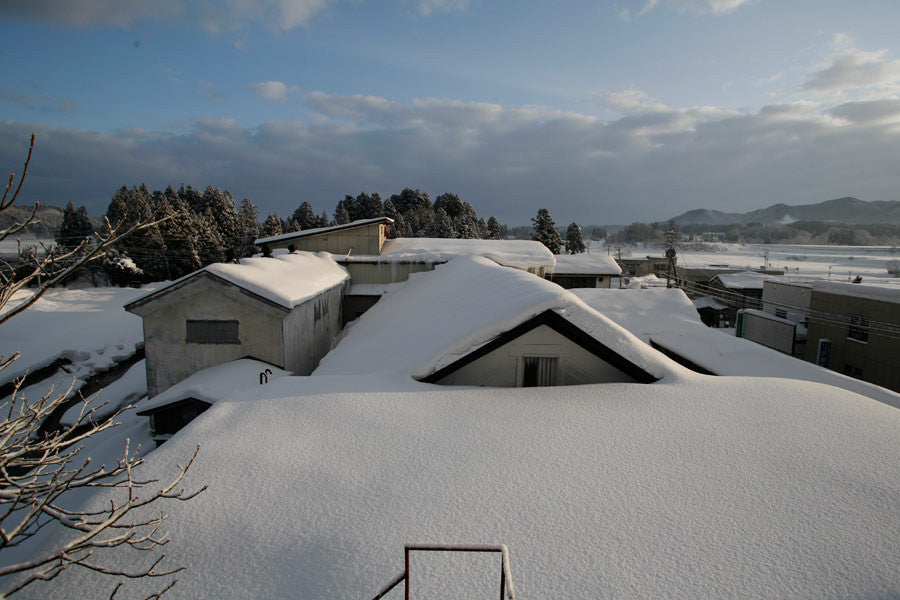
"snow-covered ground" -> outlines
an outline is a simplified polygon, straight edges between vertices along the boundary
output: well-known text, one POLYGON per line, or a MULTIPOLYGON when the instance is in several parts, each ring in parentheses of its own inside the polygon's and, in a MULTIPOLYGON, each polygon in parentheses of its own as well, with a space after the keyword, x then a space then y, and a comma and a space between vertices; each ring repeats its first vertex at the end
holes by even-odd
MULTIPOLYGON (((167 565, 187 565, 173 594, 180 598, 369 598, 402 570, 404 543, 504 543, 509 545, 517 596, 522 599, 617 597, 750 598, 896 597, 899 593, 900 517, 895 504, 900 494, 900 411, 836 388, 800 381, 702 376, 685 372, 653 385, 611 384, 532 389, 421 389, 415 392, 352 392, 298 395, 306 378, 285 377, 245 398, 220 401, 151 455, 140 475, 165 478, 201 444, 199 459, 185 484, 190 489, 208 483, 209 489, 187 504, 169 504, 167 565)), ((429 597, 472 597, 466 582, 500 572, 476 560, 446 572, 415 571, 418 580, 443 592, 429 597)), ((75 570, 46 585, 33 586, 23 597, 97 597, 108 595, 112 582, 75 570)), ((118 551, 98 558, 123 567, 140 558, 118 551)), ((144 590, 155 582, 128 583, 144 590)), ((399 587, 389 598, 403 598, 399 587)))
MULTIPOLYGON (((141 318, 123 311, 122 305, 156 288, 161 284, 154 284, 140 289, 110 287, 77 289, 57 289, 49 291, 29 309, 0 326, 0 355, 9 356, 18 351, 22 357, 0 375, 0 381, 8 381, 22 374, 29 367, 34 368, 48 364, 61 356, 73 360, 72 375, 82 379, 111 366, 118 360, 131 355, 139 344, 144 343, 141 318)), ((10 310, 31 293, 23 289, 15 295, 6 307, 10 310)))

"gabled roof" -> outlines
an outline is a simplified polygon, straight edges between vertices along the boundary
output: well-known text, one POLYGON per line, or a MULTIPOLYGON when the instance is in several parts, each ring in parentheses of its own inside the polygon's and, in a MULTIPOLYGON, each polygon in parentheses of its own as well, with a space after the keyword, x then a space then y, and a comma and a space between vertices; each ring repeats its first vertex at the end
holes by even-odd
POLYGON ((743 271, 735 273, 719 274, 713 277, 711 281, 717 280, 725 287, 731 289, 757 289, 762 290, 764 281, 772 279, 772 276, 766 275, 751 271, 743 271))
POLYGON ((470 363, 516 339, 539 326, 547 326, 610 364, 640 383, 653 383, 659 379, 590 335, 554 310, 548 309, 500 335, 450 364, 421 379, 424 383, 435 383, 470 363))
POLYGON ((555 256, 540 242, 528 240, 494 240, 472 239, 422 238, 398 238, 387 241, 378 260, 382 262, 422 261, 431 262, 444 262, 458 256, 481 256, 492 260, 498 264, 520 269, 537 268, 552 268, 555 263, 555 256))
POLYGON ((622 273, 621 268, 615 260, 610 256, 600 253, 581 253, 577 254, 563 254, 555 256, 556 264, 552 271, 555 274, 568 274, 589 275, 593 274, 604 275, 617 275, 622 273))
POLYGON ((388 291, 383 298, 349 327, 339 344, 323 358, 313 375, 355 375, 389 372, 421 380, 549 310, 559 317, 554 322, 566 321, 592 340, 583 342, 595 348, 605 346, 656 378, 662 377, 673 364, 620 327, 586 305, 570 292, 551 282, 522 270, 500 266, 491 260, 480 257, 457 257, 431 271, 413 274, 408 281, 388 291))
POLYGON ((318 228, 309 229, 256 239, 254 244, 259 245, 296 239, 335 232, 352 228, 382 223, 387 224, 391 224, 395 221, 388 217, 376 217, 378 218, 356 220, 349 223, 318 228))
POLYGON ((125 305, 126 310, 131 311, 177 289, 199 277, 208 277, 237 286, 243 290, 266 301, 289 310, 303 302, 347 280, 349 276, 345 269, 336 263, 328 253, 295 252, 276 255, 272 257, 258 257, 241 259, 240 264, 230 263, 214 263, 196 271, 125 305))

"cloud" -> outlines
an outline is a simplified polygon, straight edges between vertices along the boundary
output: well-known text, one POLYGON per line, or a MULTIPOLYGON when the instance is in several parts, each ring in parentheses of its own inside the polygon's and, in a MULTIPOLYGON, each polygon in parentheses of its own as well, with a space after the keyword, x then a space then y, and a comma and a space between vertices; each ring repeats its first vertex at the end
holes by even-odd
POLYGON ((752 3, 757 0, 643 0, 641 7, 636 11, 628 7, 617 6, 616 10, 621 18, 626 21, 632 18, 638 18, 655 10, 658 6, 665 5, 670 7, 679 12, 698 14, 709 14, 720 16, 732 13, 741 7, 752 3))
POLYGON ((52 98, 41 94, 25 93, 17 93, 5 91, 0 94, 0 99, 10 102, 16 103, 35 111, 53 113, 65 113, 70 112, 76 108, 75 104, 69 101, 52 98))
POLYGON ((211 103, 216 104, 220 104, 227 100, 227 95, 216 87, 214 83, 207 81, 199 81, 195 94, 204 98, 211 103))
POLYGON ((437 12, 450 12, 463 11, 467 9, 471 3, 470 0, 417 0, 416 4, 420 14, 427 15, 437 12))
POLYGON ((306 25, 336 0, 208 0, 204 2, 195 2, 188 0, 78 0, 30 0, 26 2, 0 2, 0 16, 69 27, 118 27, 127 28, 144 21, 165 21, 177 18, 181 22, 191 23, 212 32, 237 29, 255 23, 261 23, 275 29, 289 30, 306 25))
POLYGON ((288 93, 295 93, 299 91, 298 86, 288 86, 284 83, 279 81, 267 81, 265 82, 248 84, 247 89, 261 98, 266 100, 278 102, 286 102, 288 98, 288 93))
POLYGON ((267 123, 251 128, 229 119, 196 119, 178 131, 124 130, 106 133, 7 121, 0 123, 0 166, 20 164, 30 131, 38 133, 32 180, 25 186, 29 199, 57 205, 64 199, 87 204, 90 214, 101 214, 117 187, 144 182, 153 189, 184 183, 202 187, 209 184, 231 189, 237 198, 250 197, 264 212, 295 210, 299 192, 317 211, 330 210, 343 195, 364 190, 389 195, 411 185, 435 194, 455 191, 485 216, 494 215, 509 224, 526 223, 540 206, 550 205, 556 221, 605 224, 667 218, 696 207, 710 206, 727 211, 745 211, 778 202, 799 205, 849 195, 869 200, 896 200, 900 179, 895 163, 900 151, 900 127, 890 126, 900 114, 900 101, 861 101, 830 107, 807 101, 768 105, 757 111, 733 111, 715 107, 668 107, 633 89, 612 100, 633 109, 612 120, 542 107, 514 107, 441 98, 399 102, 378 96, 307 93, 301 99, 314 114, 302 121, 267 123))
POLYGON ((817 93, 840 95, 846 92, 870 88, 893 88, 900 85, 900 60, 889 60, 887 50, 865 51, 849 46, 849 39, 844 35, 834 40, 842 48, 828 57, 823 65, 809 75, 805 82, 801 85, 801 90, 817 93))

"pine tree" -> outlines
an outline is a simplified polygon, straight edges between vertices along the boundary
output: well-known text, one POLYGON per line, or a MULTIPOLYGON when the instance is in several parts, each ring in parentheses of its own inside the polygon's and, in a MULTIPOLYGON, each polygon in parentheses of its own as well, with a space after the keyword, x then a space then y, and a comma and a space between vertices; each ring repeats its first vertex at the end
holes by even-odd
POLYGON ((317 218, 309 202, 305 201, 304 200, 294 212, 290 221, 296 222, 299 231, 300 230, 314 229, 317 225, 317 218))
POLYGON ((435 212, 433 220, 430 226, 427 230, 427 236, 437 238, 456 238, 457 236, 451 220, 442 207, 435 212))
POLYGON ((558 230, 550 215, 549 210, 545 208, 540 208, 536 217, 532 219, 533 228, 532 240, 539 241, 545 245, 553 254, 560 254, 562 247, 562 241, 558 230))
POLYGON ((329 227, 329 220, 326 211, 322 211, 324 212, 317 218, 315 227, 318 228, 329 227))
POLYGON ((277 212, 273 212, 267 216, 263 224, 262 228, 261 237, 267 237, 281 235, 283 232, 282 221, 277 212))
POLYGON ((500 224, 496 217, 490 216, 487 222, 487 239, 501 239, 500 224))
POLYGON ((242 233, 243 239, 239 252, 239 257, 244 257, 251 256, 255 253, 256 249, 254 242, 259 236, 259 213, 257 207, 248 199, 244 197, 237 212, 239 227, 242 233))
POLYGON ((205 191, 202 198, 203 205, 202 216, 210 221, 210 225, 216 229, 221 244, 223 257, 236 256, 239 248, 243 241, 243 235, 238 225, 238 218, 233 197, 228 189, 224 191, 209 185, 205 191))
POLYGON ((73 206, 71 202, 68 202, 63 212, 63 219, 55 237, 56 242, 63 250, 70 250, 75 248, 84 241, 85 238, 90 238, 93 232, 93 228, 84 206, 81 206, 77 211, 73 206))
POLYGON ((568 254, 584 253, 586 251, 586 247, 582 237, 582 232, 580 226, 574 222, 567 227, 566 236, 565 249, 568 254))

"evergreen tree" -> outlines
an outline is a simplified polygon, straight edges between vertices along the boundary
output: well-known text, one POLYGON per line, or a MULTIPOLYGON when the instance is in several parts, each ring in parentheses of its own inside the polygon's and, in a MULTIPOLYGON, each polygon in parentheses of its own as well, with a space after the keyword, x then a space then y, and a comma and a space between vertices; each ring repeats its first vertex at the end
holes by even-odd
POLYGON ((262 227, 261 237, 268 237, 280 235, 283 233, 282 221, 277 212, 273 212, 267 216, 262 227))
POLYGON ((355 205, 357 212, 355 219, 367 219, 376 218, 384 215, 384 210, 381 198, 378 193, 373 193, 371 196, 362 191, 355 199, 355 205))
POLYGON ((394 221, 390 228, 389 235, 390 238, 403 237, 405 234, 405 223, 402 217, 394 205, 390 198, 383 203, 384 215, 394 221))
POLYGON ((580 226, 574 222, 568 226, 566 233, 566 238, 565 247, 566 253, 571 254, 583 253, 587 250, 585 244, 582 238, 582 234, 580 226))
POLYGON ((298 230, 314 229, 317 225, 317 218, 309 202, 305 201, 300 204, 300 205, 294 212, 291 220, 297 223, 298 230))
POLYGON ((324 212, 317 218, 315 228, 321 228, 329 226, 329 220, 326 211, 322 211, 324 212))
POLYGON ((203 209, 201 215, 210 221, 210 225, 217 231, 221 246, 223 258, 236 256, 239 248, 243 241, 243 234, 238 225, 238 218, 233 197, 228 189, 224 191, 209 185, 205 191, 202 198, 203 209))
POLYGON ((427 230, 427 236, 437 238, 456 238, 457 236, 451 220, 442 207, 435 212, 433 220, 430 226, 427 230))
POLYGON ((257 208, 249 199, 244 198, 237 212, 239 227, 242 233, 243 240, 239 252, 239 257, 246 257, 251 256, 255 253, 256 249, 254 242, 259 236, 259 213, 257 208))
POLYGON ((487 239, 501 239, 501 227, 499 222, 494 216, 490 216, 487 222, 487 239))
POLYGON ((70 250, 75 248, 86 238, 90 238, 94 232, 84 205, 75 210, 71 202, 68 202, 63 212, 63 219, 55 237, 56 243, 64 250, 70 250))
POLYGON ((562 247, 562 241, 558 230, 550 215, 549 210, 545 208, 540 208, 536 217, 532 219, 532 229, 533 231, 531 239, 542 243, 554 254, 560 254, 562 247))

